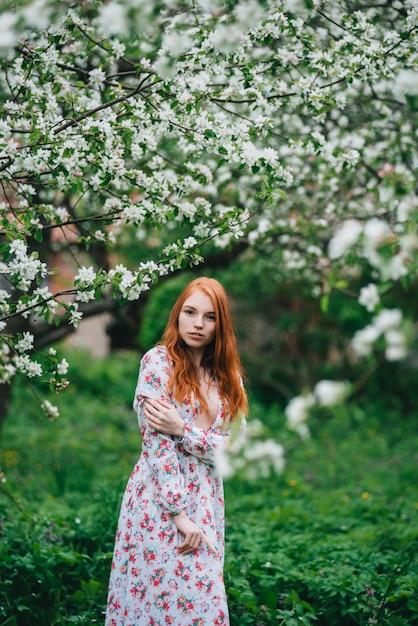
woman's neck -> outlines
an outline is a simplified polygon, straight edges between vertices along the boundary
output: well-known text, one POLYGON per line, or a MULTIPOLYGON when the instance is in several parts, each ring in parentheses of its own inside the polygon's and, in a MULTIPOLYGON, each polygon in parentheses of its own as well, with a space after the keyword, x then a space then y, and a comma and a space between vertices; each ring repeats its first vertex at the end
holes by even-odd
POLYGON ((202 368, 201 364, 203 359, 204 354, 204 350, 199 350, 189 349, 188 351, 190 356, 190 360, 196 368, 198 371, 202 368))

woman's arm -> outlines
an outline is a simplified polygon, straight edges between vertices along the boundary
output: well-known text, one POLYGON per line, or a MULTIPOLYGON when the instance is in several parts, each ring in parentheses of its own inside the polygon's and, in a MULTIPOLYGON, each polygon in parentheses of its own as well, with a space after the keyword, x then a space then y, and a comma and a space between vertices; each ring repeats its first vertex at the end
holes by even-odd
POLYGON ((134 403, 143 439, 142 448, 142 453, 152 471, 163 506, 175 515, 179 513, 185 509, 187 498, 183 477, 180 471, 176 445, 172 437, 154 429, 147 424, 145 409, 148 398, 164 397, 168 395, 168 385, 171 363, 164 349, 160 348, 155 348, 142 357, 134 403))
POLYGON ((184 433, 185 423, 175 408, 163 398, 154 396, 161 393, 166 386, 164 382, 166 371, 163 372, 163 376, 157 374, 156 365, 148 355, 142 363, 134 404, 137 411, 143 437, 143 453, 153 471, 158 484, 161 497, 166 507, 173 512, 173 519, 178 531, 183 535, 184 540, 178 547, 179 554, 186 555, 200 548, 202 543, 206 544, 209 550, 216 554, 216 549, 204 533, 187 515, 185 509, 186 502, 183 478, 180 473, 177 452, 172 436, 179 437, 184 433))
POLYGON ((220 445, 224 445, 228 438, 228 433, 220 430, 204 430, 185 423, 180 416, 175 408, 169 403, 163 400, 154 400, 148 399, 145 404, 144 411, 147 423, 151 427, 161 433, 177 437, 184 450, 206 463, 210 465, 214 465, 216 452, 220 445))

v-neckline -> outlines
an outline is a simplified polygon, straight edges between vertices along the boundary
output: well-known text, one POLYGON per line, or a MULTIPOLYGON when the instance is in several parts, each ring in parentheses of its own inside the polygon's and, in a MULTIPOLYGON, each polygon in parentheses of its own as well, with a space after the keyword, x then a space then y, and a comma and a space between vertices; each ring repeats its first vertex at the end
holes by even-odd
POLYGON ((206 432, 210 431, 215 425, 218 421, 222 411, 221 400, 219 389, 218 385, 215 385, 217 392, 217 405, 216 414, 214 419, 211 425, 207 428, 205 428, 196 424, 197 417, 199 413, 200 409, 200 403, 197 408, 194 401, 194 397, 192 398, 194 407, 193 414, 193 425, 203 431, 206 432))

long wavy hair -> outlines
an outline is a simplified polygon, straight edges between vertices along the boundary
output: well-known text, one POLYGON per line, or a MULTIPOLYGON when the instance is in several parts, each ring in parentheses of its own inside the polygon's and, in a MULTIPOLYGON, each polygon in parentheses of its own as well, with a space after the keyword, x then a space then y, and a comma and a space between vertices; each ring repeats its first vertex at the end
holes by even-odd
POLYGON ((218 381, 220 394, 226 410, 226 420, 231 421, 239 415, 246 415, 248 410, 247 396, 243 384, 243 372, 230 312, 227 295, 221 284, 216 279, 205 277, 199 277, 188 284, 184 289, 173 306, 164 332, 162 343, 166 346, 174 365, 170 383, 172 392, 176 400, 181 403, 187 398, 193 397, 199 401, 201 408, 207 410, 207 404, 200 391, 198 370, 191 360, 187 345, 180 337, 178 327, 178 318, 184 303, 194 292, 199 291, 210 297, 214 308, 215 316, 215 338, 205 349, 201 364, 218 381))

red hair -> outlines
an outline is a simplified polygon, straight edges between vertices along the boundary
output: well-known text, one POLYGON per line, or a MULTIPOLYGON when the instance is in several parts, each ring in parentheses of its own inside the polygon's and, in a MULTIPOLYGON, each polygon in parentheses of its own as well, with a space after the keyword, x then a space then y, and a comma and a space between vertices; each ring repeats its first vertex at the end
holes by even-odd
POLYGON ((207 410, 207 404, 200 391, 198 372, 189 355, 187 346, 181 338, 178 329, 178 318, 184 303, 194 292, 199 291, 210 297, 214 308, 215 316, 215 338, 206 348, 203 356, 201 365, 217 379, 221 398, 224 403, 228 417, 231 421, 240 413, 246 414, 248 409, 247 398, 242 381, 243 373, 230 313, 227 294, 221 284, 216 279, 205 277, 199 277, 188 284, 184 289, 173 306, 163 336, 163 342, 169 353, 174 365, 170 382, 176 401, 182 402, 193 394, 195 399, 199 401, 202 408, 207 410))

